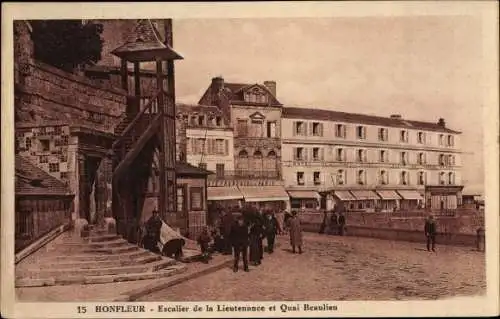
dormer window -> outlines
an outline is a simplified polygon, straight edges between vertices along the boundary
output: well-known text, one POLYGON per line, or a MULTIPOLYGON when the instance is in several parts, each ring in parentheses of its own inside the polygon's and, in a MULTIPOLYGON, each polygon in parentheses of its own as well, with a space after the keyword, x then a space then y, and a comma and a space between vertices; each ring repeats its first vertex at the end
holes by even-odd
POLYGON ((218 127, 222 126, 222 118, 219 116, 218 115, 215 119, 216 126, 218 127))
POLYGON ((255 103, 261 103, 265 104, 268 103, 268 97, 266 93, 257 87, 256 87, 244 93, 244 99, 246 102, 255 103))

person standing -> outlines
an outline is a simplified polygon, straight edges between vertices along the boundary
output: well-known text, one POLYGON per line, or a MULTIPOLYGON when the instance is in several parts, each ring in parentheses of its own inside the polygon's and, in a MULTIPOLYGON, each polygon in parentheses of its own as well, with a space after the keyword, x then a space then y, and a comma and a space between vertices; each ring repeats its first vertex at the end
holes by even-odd
POLYGON ((233 247, 234 257, 234 262, 233 271, 236 272, 238 271, 238 266, 240 258, 240 254, 242 256, 244 268, 244 271, 248 272, 248 248, 249 240, 248 227, 244 222, 242 216, 238 216, 236 223, 233 224, 231 228, 230 235, 231 243, 233 247))
POLYGON ((265 234, 267 242, 267 250, 269 254, 273 253, 274 249, 275 238, 279 231, 279 228, 277 220, 274 214, 270 213, 266 215, 266 217, 264 227, 265 234))
POLYGON ((222 211, 222 216, 221 220, 222 228, 222 232, 224 240, 225 245, 224 246, 224 252, 223 254, 227 255, 231 254, 231 240, 230 235, 232 226, 234 223, 232 212, 222 211))
POLYGON ((436 223, 433 216, 429 214, 429 216, 425 223, 424 229, 425 235, 427 239, 427 250, 429 251, 432 249, 433 252, 435 252, 435 241, 436 237, 437 229, 436 223))
POLYGON ((332 211, 331 213, 330 220, 330 233, 334 235, 338 235, 340 233, 339 230, 339 216, 337 212, 336 211, 332 211))
POLYGON ((346 219, 343 212, 341 211, 339 216, 338 217, 338 234, 343 237, 345 230, 346 219))
POLYGON ((263 228, 260 219, 256 218, 250 228, 249 237, 249 261, 255 266, 260 265, 262 261, 263 253, 263 245, 262 241, 263 237, 263 228))
POLYGON ((200 249, 202 254, 201 258, 204 263, 208 263, 209 259, 210 259, 209 250, 209 245, 211 241, 211 238, 207 227, 206 225, 200 234, 197 239, 198 244, 200 245, 200 249))
POLYGON ((299 254, 302 254, 302 231, 299 218, 298 219, 297 212, 293 211, 291 216, 289 220, 290 243, 292 247, 292 252, 295 253, 296 251, 296 247, 298 247, 298 250, 299 254))

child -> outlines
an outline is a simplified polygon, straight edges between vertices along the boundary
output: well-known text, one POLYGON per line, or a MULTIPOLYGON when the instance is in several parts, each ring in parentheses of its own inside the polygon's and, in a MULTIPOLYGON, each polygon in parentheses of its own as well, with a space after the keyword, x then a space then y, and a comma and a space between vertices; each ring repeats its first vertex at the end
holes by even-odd
POLYGON ((204 263, 208 263, 209 257, 209 244, 211 241, 211 239, 208 231, 208 227, 204 227, 202 231, 197 240, 199 245, 200 245, 202 256, 202 260, 204 263))

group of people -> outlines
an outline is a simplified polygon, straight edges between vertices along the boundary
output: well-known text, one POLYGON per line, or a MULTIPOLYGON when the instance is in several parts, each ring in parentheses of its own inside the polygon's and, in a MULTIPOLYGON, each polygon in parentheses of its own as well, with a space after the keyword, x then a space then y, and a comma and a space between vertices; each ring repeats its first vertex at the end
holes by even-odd
POLYGON ((254 266, 261 266, 264 255, 264 245, 263 241, 266 240, 267 251, 270 255, 274 252, 276 236, 280 234, 289 233, 293 252, 295 253, 297 247, 299 253, 302 253, 302 231, 300 227, 300 223, 296 212, 289 214, 285 213, 282 227, 274 211, 267 211, 255 210, 243 212, 235 217, 232 212, 222 211, 221 215, 210 235, 208 227, 204 229, 197 239, 200 246, 204 261, 207 263, 211 253, 216 251, 226 255, 233 254, 234 258, 233 270, 237 273, 241 259, 243 262, 243 271, 249 271, 249 263, 254 266))
POLYGON ((326 232, 333 235, 338 235, 343 236, 345 232, 346 226, 346 220, 345 216, 343 212, 331 211, 329 223, 327 221, 327 212, 324 213, 323 221, 321 225, 319 233, 324 233, 326 232))

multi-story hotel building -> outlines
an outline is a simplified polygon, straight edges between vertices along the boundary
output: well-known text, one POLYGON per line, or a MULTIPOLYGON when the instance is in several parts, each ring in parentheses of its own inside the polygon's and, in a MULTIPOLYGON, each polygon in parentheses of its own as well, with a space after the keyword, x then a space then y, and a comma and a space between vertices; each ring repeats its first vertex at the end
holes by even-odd
POLYGON ((292 198, 292 208, 305 207, 314 207, 315 201, 310 199, 321 197, 323 206, 330 210, 336 205, 347 209, 380 210, 391 210, 397 208, 409 209, 426 206, 435 209, 454 209, 461 201, 461 187, 459 142, 460 133, 446 127, 444 118, 435 123, 408 120, 394 114, 390 118, 305 108, 283 108, 282 129, 282 167, 285 186, 292 198))

